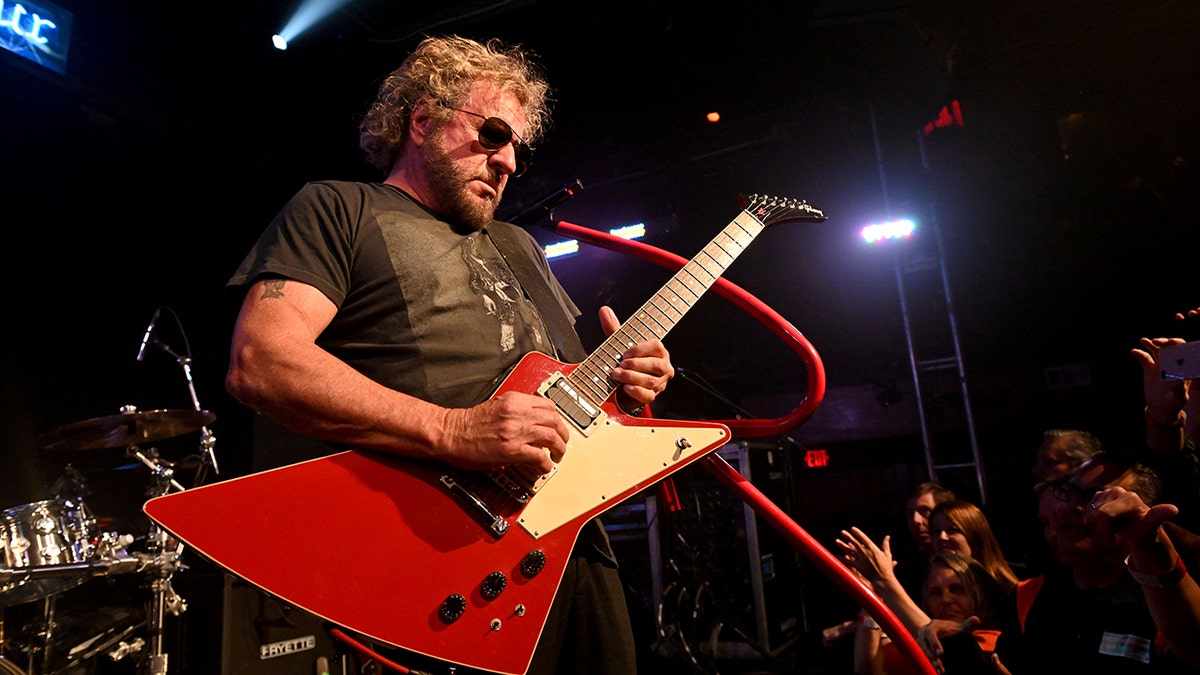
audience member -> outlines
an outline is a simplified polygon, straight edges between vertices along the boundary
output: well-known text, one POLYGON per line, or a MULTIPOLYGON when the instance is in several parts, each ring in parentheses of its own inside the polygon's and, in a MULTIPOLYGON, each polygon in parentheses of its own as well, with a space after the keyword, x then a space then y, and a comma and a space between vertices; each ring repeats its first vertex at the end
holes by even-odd
POLYGON ((990 499, 984 510, 998 540, 1003 542, 1007 560, 1018 577, 1027 578, 1041 573, 1054 563, 1054 557, 1041 534, 1041 524, 1037 516, 1037 489, 1039 485, 1067 474, 1102 449, 1101 441, 1091 433, 1080 429, 1055 428, 1043 430, 1030 471, 1031 481, 1029 490, 1008 490, 990 499))
POLYGON ((1162 523, 1178 513, 1176 506, 1156 503, 1162 486, 1152 469, 1106 450, 1089 460, 1070 474, 1043 487, 1046 532, 1063 567, 1021 582, 1013 597, 1015 612, 1003 614, 1004 623, 996 647, 997 672, 1024 675, 1036 673, 1184 673, 1200 665, 1200 588, 1185 568, 1162 523))
MULTIPOLYGON (((999 632, 1000 620, 998 612, 1005 603, 1004 595, 989 573, 973 558, 955 553, 941 552, 933 556, 922 594, 922 611, 913 611, 898 616, 915 635, 934 620, 960 626, 971 620, 973 638, 984 655, 992 654, 999 632)), ((863 612, 855 640, 855 674, 860 675, 898 675, 917 671, 888 638, 870 616, 863 612)))
POLYGON ((935 482, 922 482, 913 488, 906 502, 905 511, 911 546, 897 552, 897 575, 907 592, 914 594, 919 592, 926 579, 929 563, 935 552, 929 525, 930 516, 938 505, 957 498, 953 491, 935 482))
MULTIPOLYGON (((935 482, 921 482, 910 491, 905 504, 905 514, 907 530, 910 535, 908 545, 895 556, 898 577, 902 586, 912 595, 918 595, 926 577, 930 560, 934 553, 929 527, 929 516, 938 504, 956 498, 953 491, 935 482)), ((846 637, 855 635, 858 622, 852 619, 822 630, 822 642, 827 647, 846 637)))
MULTIPOLYGON (((1140 338, 1141 349, 1134 348, 1131 353, 1142 369, 1143 378, 1145 439, 1147 451, 1144 461, 1156 471, 1163 481, 1165 501, 1179 507, 1180 515, 1163 526, 1191 569, 1200 569, 1200 536, 1194 532, 1200 527, 1200 459, 1196 440, 1200 431, 1200 395, 1194 395, 1195 379, 1165 375, 1160 355, 1164 348, 1185 343, 1184 338, 1140 338)), ((1200 316, 1200 310, 1188 310, 1188 317, 1200 316)), ((1175 316, 1181 320, 1185 318, 1181 312, 1175 316)))
MULTIPOLYGON (((855 570, 906 626, 910 627, 931 659, 936 661, 940 653, 933 650, 940 647, 938 637, 976 627, 975 621, 964 624, 943 620, 932 621, 912 598, 922 596, 907 593, 896 577, 889 539, 885 537, 881 546, 876 546, 872 540, 858 528, 841 532, 844 538, 836 541, 848 566, 855 570)), ((1005 560, 999 545, 983 512, 971 502, 955 499, 938 504, 929 518, 931 538, 937 554, 950 553, 973 558, 986 571, 1001 594, 1011 596, 1019 581, 1005 560)))
POLYGON ((1015 589, 1018 579, 1005 558, 999 542, 995 536, 987 518, 981 509, 968 501, 955 499, 941 503, 934 510, 929 519, 929 526, 934 547, 937 552, 952 552, 975 558, 1006 593, 1015 589))
POLYGON ((1031 471, 1034 485, 1066 475, 1102 449, 1102 444, 1097 437, 1086 431, 1074 429, 1050 429, 1043 432, 1042 439, 1036 454, 1036 459, 1031 471))

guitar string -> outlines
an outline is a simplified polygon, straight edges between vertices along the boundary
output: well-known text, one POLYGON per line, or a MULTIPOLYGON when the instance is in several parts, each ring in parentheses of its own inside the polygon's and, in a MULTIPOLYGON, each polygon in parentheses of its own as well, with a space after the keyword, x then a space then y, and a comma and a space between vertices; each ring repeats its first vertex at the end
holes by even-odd
MULTIPOLYGON (((597 356, 606 356, 612 365, 602 369, 604 377, 594 372, 594 359, 589 358, 577 369, 590 376, 578 382, 577 388, 589 390, 597 401, 603 401, 615 390, 616 384, 609 377, 612 367, 619 363, 624 350, 617 351, 612 347, 619 340, 624 344, 632 344, 627 334, 633 332, 642 340, 652 336, 662 339, 685 312, 676 309, 677 316, 674 321, 659 307, 661 292, 645 304, 646 311, 639 310, 625 326, 607 340, 597 352, 597 356), (660 326, 658 332, 644 320, 647 315, 660 326), (649 309, 656 310, 670 324, 665 326, 649 309), (637 331, 635 323, 646 329, 645 333, 637 331), (599 388, 593 386, 602 382, 606 385, 599 388)), ((690 307, 711 285, 720 274, 708 269, 699 257, 706 256, 722 271, 748 246, 726 232, 722 232, 717 239, 725 238, 736 245, 736 252, 732 252, 718 240, 703 250, 668 283, 666 289, 671 291, 680 300, 690 307), (700 293, 690 287, 686 281, 678 278, 685 273, 700 285, 700 293), (675 287, 681 284, 693 297, 689 303, 675 287), (710 249, 714 246, 729 260, 727 264, 710 249), (711 277, 706 281, 699 276, 697 268, 704 270, 711 277)), ((753 236, 737 220, 729 227, 738 226, 751 240, 753 236)))
MULTIPOLYGON (((699 267, 704 268, 703 261, 695 260, 680 271, 685 273, 699 283, 703 289, 709 287, 716 277, 710 269, 704 269, 713 278, 707 281, 700 278, 695 272, 695 267, 699 267)), ((662 332, 657 332, 637 314, 634 318, 640 323, 649 330, 651 335, 655 335, 661 339, 666 333, 670 326, 663 326, 661 321, 650 312, 644 313, 656 322, 660 324, 660 328, 663 328, 662 332)), ((734 238, 727 235, 724 237, 737 244, 738 249, 737 253, 732 253, 717 242, 716 246, 721 249, 721 252, 728 256, 731 263, 733 258, 746 247, 734 238)), ((661 309, 656 301, 660 298, 657 296, 647 303, 646 307, 660 311, 661 316, 669 320, 669 317, 661 309)), ((672 279, 667 286, 667 290, 673 291, 680 300, 685 300, 679 290, 672 286, 678 286, 677 279, 672 279)), ((712 248, 707 246, 701 253, 709 258, 720 267, 722 265, 722 261, 706 248, 712 248)), ((682 281, 683 287, 687 289, 693 296, 693 301, 698 298, 700 294, 688 286, 686 281, 682 281)), ((604 351, 608 351, 612 344, 607 342, 604 346, 604 351)), ((606 354, 611 358, 616 359, 619 355, 611 353, 606 354)), ((744 234, 749 234, 742 227, 744 234)), ((678 312, 681 318, 683 312, 678 312)), ((668 321, 672 326, 673 322, 668 321)), ((736 224, 741 227, 740 223, 736 224)), ((659 296, 663 295, 660 292, 659 296)))
POLYGON ((615 349, 616 343, 631 344, 628 335, 632 332, 643 341, 648 335, 662 339, 684 314, 746 248, 764 227, 762 220, 769 220, 776 214, 796 207, 797 201, 789 200, 782 203, 769 198, 764 205, 753 202, 706 247, 674 276, 660 292, 650 299, 634 317, 604 342, 594 355, 580 364, 568 379, 578 390, 591 397, 589 402, 597 406, 616 390, 618 384, 610 378, 612 369, 619 364, 624 350, 615 349), (748 215, 759 227, 752 233, 741 221, 741 214, 748 215), (680 311, 664 294, 668 289, 686 308, 680 311), (673 318, 659 305, 662 299, 678 315, 673 318), (704 270, 711 277, 706 281, 698 275, 697 268, 704 270), (689 302, 677 287, 685 288, 693 297, 689 302), (699 285, 699 291, 693 288, 684 277, 685 274, 699 285), (660 326, 658 331, 644 320, 647 316, 660 326), (635 321, 648 331, 646 334, 636 331, 635 321), (701 257, 707 257, 717 271, 709 268, 701 257), (763 209, 763 219, 754 215, 753 211, 763 209), (659 312, 656 317, 652 310, 659 312), (659 317, 666 320, 666 325, 659 317))

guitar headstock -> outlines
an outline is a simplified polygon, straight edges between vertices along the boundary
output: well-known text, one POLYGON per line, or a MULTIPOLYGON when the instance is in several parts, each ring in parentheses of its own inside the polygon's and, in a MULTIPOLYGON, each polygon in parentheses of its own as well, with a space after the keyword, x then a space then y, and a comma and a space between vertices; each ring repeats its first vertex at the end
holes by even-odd
POLYGON ((792 220, 798 220, 810 222, 824 222, 829 217, 822 211, 814 207, 803 200, 784 198, 753 194, 749 195, 742 194, 738 197, 744 210, 765 226, 792 220))

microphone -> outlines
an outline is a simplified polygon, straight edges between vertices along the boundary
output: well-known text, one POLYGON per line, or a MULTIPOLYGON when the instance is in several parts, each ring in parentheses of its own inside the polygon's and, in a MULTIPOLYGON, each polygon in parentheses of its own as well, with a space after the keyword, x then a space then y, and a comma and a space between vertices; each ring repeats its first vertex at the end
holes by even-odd
POLYGON ((156 323, 159 317, 161 308, 157 308, 154 313, 146 329, 140 344, 136 359, 139 362, 143 360, 144 352, 146 347, 155 328, 156 323))
POLYGON ((581 179, 577 179, 572 183, 568 184, 544 197, 528 207, 509 220, 513 224, 524 226, 546 217, 552 217, 553 209, 565 202, 584 188, 581 179))

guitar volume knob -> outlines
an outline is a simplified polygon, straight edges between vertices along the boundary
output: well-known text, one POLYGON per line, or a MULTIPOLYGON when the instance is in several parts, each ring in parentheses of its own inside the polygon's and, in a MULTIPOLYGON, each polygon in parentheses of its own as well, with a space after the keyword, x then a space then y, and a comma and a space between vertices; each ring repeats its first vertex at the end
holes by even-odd
POLYGON ((438 615, 443 622, 449 624, 454 622, 460 618, 464 612, 466 607, 466 600, 464 596, 457 593, 450 595, 444 600, 439 608, 438 615))
POLYGON ((525 577, 532 578, 542 571, 546 563, 546 557, 543 551, 535 549, 526 554, 520 564, 520 570, 525 577))
POLYGON ((482 583, 480 590, 483 597, 487 600, 495 600, 505 588, 507 584, 507 578, 501 571, 494 571, 488 575, 482 583))

